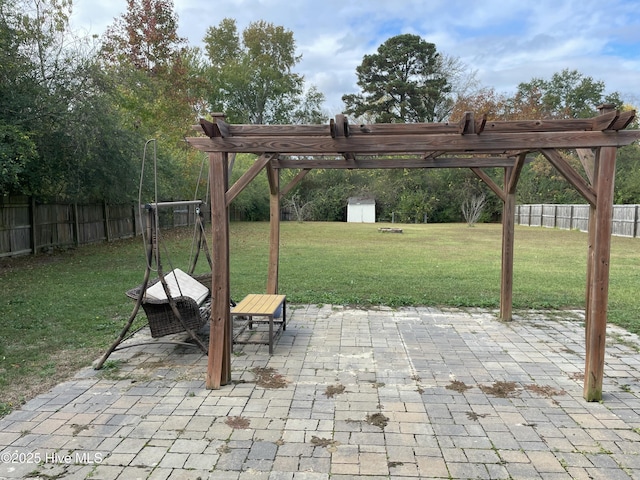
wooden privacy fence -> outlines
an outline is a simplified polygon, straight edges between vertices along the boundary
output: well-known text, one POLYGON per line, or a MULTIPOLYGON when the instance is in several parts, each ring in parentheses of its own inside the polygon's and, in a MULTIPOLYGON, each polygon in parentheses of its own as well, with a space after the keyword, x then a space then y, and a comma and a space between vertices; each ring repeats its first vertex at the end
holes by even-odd
MULTIPOLYGON (((0 197, 0 257, 16 256, 28 254, 34 254, 57 248, 63 248, 132 237, 141 234, 142 223, 137 205, 133 203, 121 204, 96 203, 88 204, 62 202, 42 204, 29 197, 0 197)), ((188 205, 165 210, 160 214, 160 225, 165 228, 193 225, 196 205, 188 205)))
MULTIPOLYGON (((583 204, 568 205, 556 204, 525 204, 527 205, 516 205, 515 220, 517 224, 522 225, 564 229, 576 229, 584 232, 588 231, 589 205, 583 204)), ((640 237, 640 205, 613 205, 612 236, 640 237)))

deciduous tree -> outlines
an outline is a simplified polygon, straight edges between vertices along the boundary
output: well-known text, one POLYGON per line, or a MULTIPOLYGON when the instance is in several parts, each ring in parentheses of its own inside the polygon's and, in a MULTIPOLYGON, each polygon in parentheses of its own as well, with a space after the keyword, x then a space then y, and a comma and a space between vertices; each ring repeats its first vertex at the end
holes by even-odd
POLYGON ((623 104, 617 92, 606 94, 604 82, 595 80, 591 76, 586 76, 578 71, 565 69, 561 72, 553 74, 549 80, 534 78, 530 81, 519 84, 517 91, 510 103, 511 114, 516 116, 519 112, 530 113, 529 118, 587 118, 598 114, 598 106, 604 103, 612 103, 618 107, 623 104))
POLYGON ((156 73, 165 68, 169 68, 182 47, 186 46, 186 39, 179 37, 177 33, 178 19, 173 10, 173 0, 127 0, 127 10, 106 30, 102 52, 103 56, 113 63, 120 64, 125 59, 138 69, 156 73))
POLYGON ((313 86, 305 91, 304 77, 292 71, 302 57, 297 55, 293 32, 264 21, 252 22, 242 33, 242 40, 238 32, 235 20, 226 18, 216 27, 209 27, 205 39, 205 49, 211 65, 210 77, 212 81, 211 94, 209 98, 212 110, 224 112, 231 123, 313 123, 326 118, 319 107, 325 97, 313 86))
MULTIPOLYGON (((113 80, 115 102, 125 125, 140 139, 156 139, 159 158, 158 180, 159 194, 162 198, 191 198, 198 173, 199 154, 185 145, 184 138, 204 108, 203 96, 204 74, 201 55, 198 49, 188 47, 185 39, 177 35, 178 19, 171 0, 127 0, 127 9, 107 30, 100 53, 104 68, 113 80)), ((144 142, 140 142, 136 154, 140 154, 144 142)))
POLYGON ((171 0, 127 0, 127 11, 115 20, 114 24, 107 29, 100 54, 105 63, 106 68, 114 73, 117 87, 122 97, 123 113, 128 116, 132 128, 141 128, 151 136, 169 137, 175 142, 184 137, 196 117, 196 111, 202 103, 199 79, 202 75, 198 50, 187 47, 186 39, 179 37, 177 33, 178 19, 171 0))
POLYGON ((0 111, 0 134, 2 141, 0 156, 0 169, 2 175, 0 194, 23 194, 41 197, 58 197, 74 199, 102 198, 123 193, 129 184, 131 155, 124 146, 129 136, 121 132, 118 118, 105 90, 105 78, 95 66, 94 58, 86 51, 87 40, 77 37, 69 28, 68 21, 71 10, 71 2, 66 0, 4 0, 0 5, 0 101, 3 107, 0 111))

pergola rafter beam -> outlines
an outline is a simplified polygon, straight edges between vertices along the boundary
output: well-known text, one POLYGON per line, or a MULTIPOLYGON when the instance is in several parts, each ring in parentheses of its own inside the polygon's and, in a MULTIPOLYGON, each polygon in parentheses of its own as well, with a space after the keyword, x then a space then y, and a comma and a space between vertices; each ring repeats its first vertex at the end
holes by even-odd
POLYGON ((633 121, 636 112, 632 110, 620 113, 616 111, 586 119, 528 120, 506 121, 488 121, 486 114, 474 119, 475 124, 471 128, 471 120, 474 116, 471 112, 467 112, 461 121, 456 123, 373 124, 348 125, 345 131, 344 115, 339 115, 328 124, 318 125, 255 125, 251 124, 239 125, 228 124, 222 120, 220 114, 215 114, 215 123, 202 119, 199 125, 194 125, 193 129, 204 133, 209 137, 259 137, 264 136, 277 137, 300 136, 345 136, 349 137, 391 135, 424 135, 473 133, 477 134, 492 133, 559 132, 573 131, 622 130, 633 121), (335 134, 338 122, 342 133, 348 130, 348 135, 335 134))
POLYGON ((619 114, 616 120, 610 125, 610 129, 618 131, 619 130, 623 130, 628 127, 635 118, 636 114, 636 110, 629 110, 631 111, 626 111, 619 114))
POLYGON ((385 169, 408 168, 463 168, 467 167, 488 168, 514 166, 515 159, 507 157, 439 157, 430 159, 416 158, 393 158, 389 159, 367 158, 356 158, 351 160, 339 159, 317 159, 280 158, 271 162, 272 166, 279 169, 304 168, 343 169, 385 169))

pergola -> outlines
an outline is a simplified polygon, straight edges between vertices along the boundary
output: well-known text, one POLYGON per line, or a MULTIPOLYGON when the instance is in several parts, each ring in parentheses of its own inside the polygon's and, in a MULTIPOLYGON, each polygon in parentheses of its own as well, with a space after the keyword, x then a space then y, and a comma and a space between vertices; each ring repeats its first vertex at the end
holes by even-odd
POLYGON ((530 154, 541 153, 590 204, 587 265, 584 399, 588 401, 601 401, 603 377, 608 296, 612 209, 617 148, 640 139, 640 130, 624 130, 635 119, 635 111, 620 112, 609 106, 601 106, 599 115, 589 119, 492 121, 469 112, 457 123, 380 124, 350 125, 345 115, 338 115, 326 125, 235 125, 226 123, 223 114, 213 114, 213 122, 201 119, 199 127, 204 135, 186 139, 193 147, 209 154, 213 251, 212 306, 206 388, 217 389, 231 381, 232 326, 230 317, 229 242, 229 204, 265 168, 270 189, 270 247, 266 293, 278 294, 280 218, 280 200, 312 169, 466 168, 470 168, 503 201, 500 319, 510 321, 512 314, 513 262, 516 189, 520 173, 530 154), (250 153, 258 155, 255 163, 230 187, 228 181, 229 154, 250 153), (576 149, 584 169, 584 176, 571 166, 559 151, 566 149, 576 149), (280 169, 301 169, 288 185, 280 186, 280 169), (505 170, 502 185, 493 181, 483 169, 496 167, 505 170))

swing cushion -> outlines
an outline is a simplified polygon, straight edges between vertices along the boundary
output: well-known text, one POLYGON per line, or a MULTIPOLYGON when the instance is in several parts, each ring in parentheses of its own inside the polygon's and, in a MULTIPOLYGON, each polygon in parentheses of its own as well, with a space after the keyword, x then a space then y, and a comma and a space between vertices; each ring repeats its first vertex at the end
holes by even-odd
MULTIPOLYGON (((183 326, 173 312, 167 298, 158 300, 145 295, 142 304, 143 309, 147 317, 152 337, 156 338, 185 331, 183 326)), ((211 284, 211 273, 188 277, 200 284, 206 290, 207 296, 203 303, 199 304, 192 298, 185 296, 179 296, 175 298, 175 304, 184 322, 189 329, 196 331, 202 327, 210 319, 211 298, 208 294, 210 290, 205 286, 211 284)), ((126 292, 126 296, 136 301, 141 293, 142 284, 126 292)), ((147 292, 155 285, 160 285, 161 294, 165 294, 158 278, 150 281, 151 287, 147 287, 147 292)), ((180 283, 181 291, 185 293, 184 286, 180 283)), ((167 283, 171 274, 165 275, 167 283)))
MULTIPOLYGON (((209 289, 197 280, 186 273, 179 269, 175 269, 165 275, 165 280, 169 289, 170 294, 172 298, 185 297, 192 298, 199 306, 209 297, 209 289)), ((168 299, 161 282, 157 282, 146 290, 145 299, 163 301, 168 299)))

